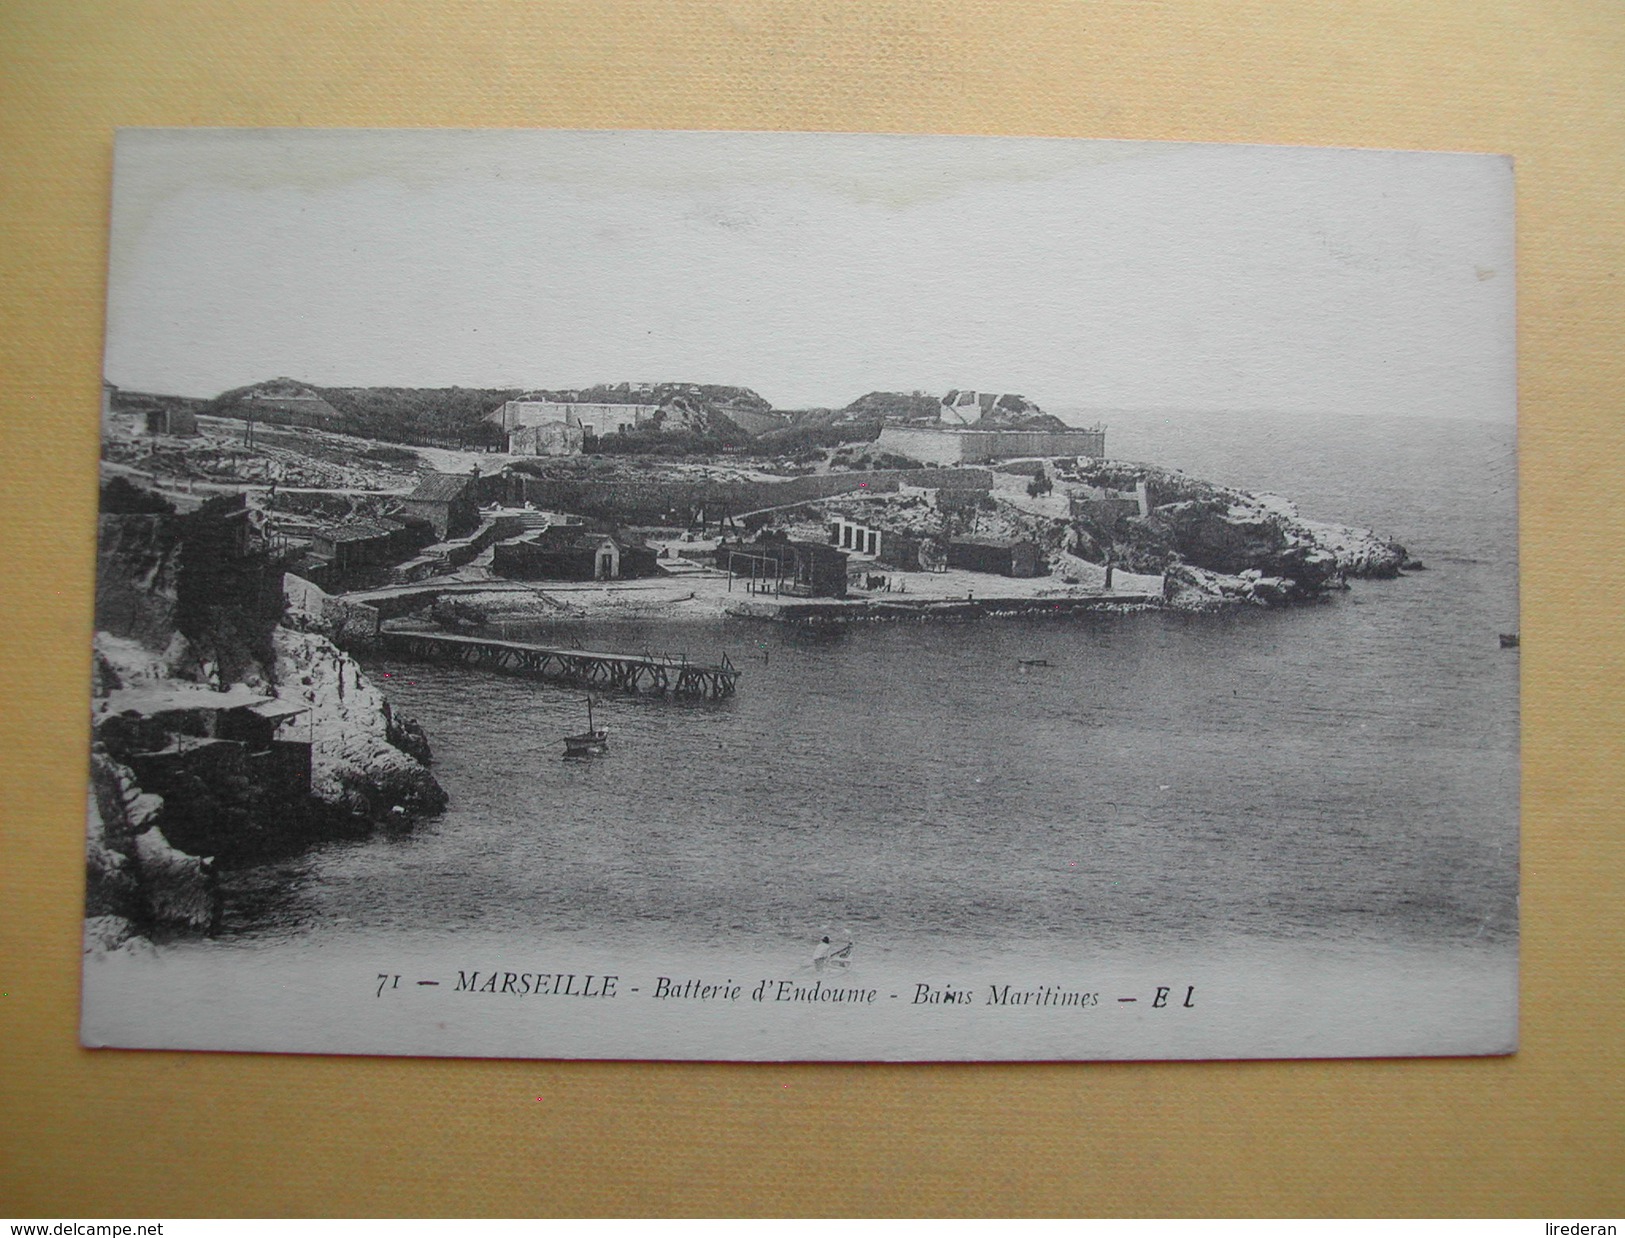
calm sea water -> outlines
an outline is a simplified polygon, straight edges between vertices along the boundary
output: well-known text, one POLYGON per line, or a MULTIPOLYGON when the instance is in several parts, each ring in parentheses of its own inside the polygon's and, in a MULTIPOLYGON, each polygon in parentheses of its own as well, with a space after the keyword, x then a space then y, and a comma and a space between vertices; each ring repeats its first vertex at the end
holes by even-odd
POLYGON ((1370 420, 1311 425, 1285 418, 1229 417, 1193 423, 1126 415, 1110 420, 1113 455, 1155 460, 1216 481, 1287 494, 1310 516, 1361 524, 1398 537, 1430 570, 1393 582, 1365 582, 1319 606, 1214 616, 1143 614, 950 626, 873 625, 817 633, 743 622, 599 625, 578 633, 583 645, 731 657, 746 668, 734 700, 697 706, 614 696, 600 707, 614 740, 603 759, 563 761, 559 737, 585 722, 578 692, 520 679, 381 659, 366 667, 429 732, 450 809, 413 831, 336 844, 232 876, 227 939, 349 942, 436 930, 537 939, 561 936, 641 953, 771 945, 800 950, 826 932, 883 950, 1105 948, 1147 953, 1209 948, 1244 941, 1500 950, 1517 939, 1518 653, 1498 648, 1497 633, 1517 629, 1513 429, 1469 423, 1370 420))

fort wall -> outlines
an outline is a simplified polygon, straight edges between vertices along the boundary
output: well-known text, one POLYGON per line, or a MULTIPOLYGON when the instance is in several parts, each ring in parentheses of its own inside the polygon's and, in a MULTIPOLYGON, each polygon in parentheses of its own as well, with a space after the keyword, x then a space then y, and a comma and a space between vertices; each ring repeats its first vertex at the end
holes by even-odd
POLYGON ((936 465, 979 464, 1005 459, 1024 457, 1104 456, 1104 428, 1057 431, 1008 429, 994 430, 964 430, 906 426, 885 426, 876 441, 875 449, 936 465))

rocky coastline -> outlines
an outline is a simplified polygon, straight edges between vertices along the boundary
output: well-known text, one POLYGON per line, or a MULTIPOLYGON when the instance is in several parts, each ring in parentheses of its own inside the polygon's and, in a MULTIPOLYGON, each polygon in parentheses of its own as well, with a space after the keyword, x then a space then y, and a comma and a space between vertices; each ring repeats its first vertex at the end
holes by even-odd
MULTIPOLYGON (((154 939, 211 932, 220 919, 220 872, 332 839, 409 825, 444 808, 446 795, 432 775, 429 741, 414 721, 398 714, 349 651, 377 631, 379 614, 352 596, 330 596, 287 569, 295 565, 242 494, 216 497, 183 515, 158 496, 116 478, 105 487, 100 527, 87 868, 86 950, 139 949, 154 939)), ((978 535, 1033 543, 1041 568, 1031 579, 917 570, 902 574, 903 589, 819 604, 745 597, 720 575, 585 584, 431 597, 415 621, 433 624, 437 606, 461 624, 497 617, 599 620, 643 615, 673 621, 730 615, 794 622, 941 621, 1162 608, 1202 613, 1237 606, 1292 606, 1323 597, 1355 578, 1391 578, 1415 567, 1402 545, 1369 531, 1305 519, 1286 499, 1214 485, 1157 466, 1079 457, 1014 463, 992 470, 993 489, 968 494, 903 487, 892 493, 791 505, 773 526, 780 534, 823 540, 830 519, 851 514, 931 548, 931 538, 978 535)), ((458 588, 498 585, 487 574, 458 588)))
MULTIPOLYGON (((1095 609, 1116 602, 1119 608, 1205 611, 1245 605, 1276 607, 1310 602, 1342 589, 1354 578, 1390 579, 1415 566, 1402 545, 1373 531, 1306 519, 1288 499, 1209 483, 1155 465, 1081 457, 1011 462, 991 468, 992 489, 967 496, 902 488, 896 494, 869 495, 857 501, 841 496, 799 508, 781 529, 792 537, 822 542, 829 520, 845 518, 918 543, 939 563, 935 571, 906 573, 907 604, 889 593, 815 608, 821 621, 852 621, 899 618, 1025 615, 1034 612, 1034 600, 1051 599, 1061 608, 1095 609), (951 572, 940 567, 949 543, 960 537, 1031 546, 1039 566, 1037 576, 1026 579, 951 572), (960 602, 958 609, 930 604, 960 602)), ((751 612, 736 604, 729 613, 751 612)))
POLYGON ((1200 611, 1247 604, 1277 606, 1309 601, 1345 587, 1351 578, 1392 579, 1414 565, 1403 545, 1369 530, 1305 519, 1288 499, 1217 485, 1155 466, 1105 460, 1083 460, 1058 474, 1062 485, 1071 484, 1072 553, 1131 571, 1162 573, 1164 604, 1174 609, 1200 611), (1130 495, 1139 508, 1131 511, 1130 495))
POLYGON ((219 871, 331 839, 404 826, 443 808, 447 798, 431 772, 429 742, 415 722, 397 713, 351 655, 334 643, 332 625, 297 604, 304 596, 287 587, 279 558, 255 529, 254 516, 240 497, 212 500, 197 512, 131 511, 116 493, 100 520, 97 624, 92 683, 92 742, 87 841, 86 950, 143 949, 151 940, 210 932, 219 920, 219 871))

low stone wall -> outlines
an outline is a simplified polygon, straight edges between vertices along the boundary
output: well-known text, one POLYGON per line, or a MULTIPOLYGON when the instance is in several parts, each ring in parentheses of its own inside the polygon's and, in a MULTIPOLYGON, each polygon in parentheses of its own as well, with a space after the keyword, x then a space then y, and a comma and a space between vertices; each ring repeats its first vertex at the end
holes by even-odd
POLYGON ((786 428, 789 424, 789 418, 784 414, 772 412, 759 412, 744 410, 724 409, 721 414, 748 433, 755 435, 760 435, 786 428))
POLYGON ((909 470, 881 470, 809 475, 771 482, 735 481, 597 481, 577 479, 524 477, 524 499, 537 507, 620 521, 687 522, 703 509, 712 520, 724 512, 736 514, 855 492, 894 493, 902 486, 952 490, 991 490, 992 473, 984 469, 925 468, 909 470))
POLYGON ((1012 429, 986 432, 972 432, 963 436, 968 440, 963 458, 966 464, 1020 457, 1056 457, 1077 456, 1100 457, 1104 455, 1104 432, 1099 430, 1033 431, 1012 429))
POLYGON ((885 426, 874 444, 874 450, 904 456, 930 464, 943 465, 957 464, 965 460, 963 436, 931 429, 893 426, 885 426))
POLYGON ((1110 523, 1119 519, 1144 515, 1140 502, 1131 497, 1099 498, 1080 497, 1071 500, 1071 511, 1074 519, 1090 519, 1104 523, 1110 523))
POLYGON ((285 575, 283 584, 290 625, 296 629, 325 635, 341 648, 369 645, 377 639, 381 616, 377 607, 340 596, 330 595, 308 580, 290 573, 285 575))
POLYGON ((1078 456, 1099 457, 1104 455, 1104 430, 957 430, 920 427, 886 426, 876 441, 875 449, 938 465, 989 463, 997 460, 1025 457, 1063 457, 1078 456))

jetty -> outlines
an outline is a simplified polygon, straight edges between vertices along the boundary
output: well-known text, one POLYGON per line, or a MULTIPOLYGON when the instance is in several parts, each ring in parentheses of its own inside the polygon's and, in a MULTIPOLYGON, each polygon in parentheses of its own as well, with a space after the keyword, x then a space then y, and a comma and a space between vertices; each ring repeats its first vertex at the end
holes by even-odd
POLYGON ((1148 609, 1161 605, 1161 597, 1149 593, 1114 593, 1083 596, 1027 596, 966 599, 919 597, 904 601, 895 597, 801 600, 797 601, 753 599, 730 604, 725 612, 733 618, 764 620, 788 624, 873 621, 965 622, 993 618, 1064 618, 1090 612, 1148 609))
POLYGON ((467 635, 386 630, 378 636, 384 650, 419 660, 456 663, 480 669, 528 676, 579 687, 718 700, 734 695, 739 672, 724 653, 721 664, 702 663, 667 654, 633 654, 553 647, 467 635))

